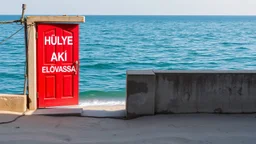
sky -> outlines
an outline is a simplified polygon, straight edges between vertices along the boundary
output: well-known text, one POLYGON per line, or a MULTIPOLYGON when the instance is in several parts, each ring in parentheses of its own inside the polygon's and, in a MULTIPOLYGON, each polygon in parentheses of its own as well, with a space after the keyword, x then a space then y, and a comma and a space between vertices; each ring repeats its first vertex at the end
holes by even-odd
POLYGON ((22 3, 27 4, 26 14, 37 15, 98 15, 256 15, 256 0, 0 0, 0 14, 6 14, 10 15, 15 14, 21 14, 21 7, 22 3))

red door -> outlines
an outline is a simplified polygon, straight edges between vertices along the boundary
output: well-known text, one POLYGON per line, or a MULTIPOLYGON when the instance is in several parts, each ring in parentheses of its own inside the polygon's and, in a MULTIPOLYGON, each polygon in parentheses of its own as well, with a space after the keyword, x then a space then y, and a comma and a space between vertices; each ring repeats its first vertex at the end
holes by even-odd
POLYGON ((78 79, 79 75, 78 67, 79 68, 79 24, 37 24, 37 81, 38 103, 38 108, 50 107, 51 106, 56 106, 77 105, 79 100, 78 95, 79 83, 78 79))

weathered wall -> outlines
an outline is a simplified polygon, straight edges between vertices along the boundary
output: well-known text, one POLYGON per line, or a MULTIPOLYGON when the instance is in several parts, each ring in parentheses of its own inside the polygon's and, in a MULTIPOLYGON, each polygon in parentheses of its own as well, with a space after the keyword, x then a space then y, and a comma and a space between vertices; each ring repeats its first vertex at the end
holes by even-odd
POLYGON ((25 112, 26 110, 26 95, 12 95, 4 94, 0 94, 0 111, 4 111, 17 112, 25 112))
POLYGON ((127 117, 132 117, 144 115, 154 115, 155 111, 155 74, 151 71, 127 71, 127 86, 126 93, 127 91, 126 103, 126 107, 127 117))
POLYGON ((217 72, 219 71, 205 72, 173 71, 155 71, 156 75, 156 113, 178 113, 201 112, 224 112, 231 113, 252 112, 256 112, 256 73, 240 72, 217 72))
MULTIPOLYGON (((256 71, 154 71, 155 77, 155 87, 152 89, 155 89, 155 101, 154 105, 155 109, 155 114, 159 113, 192 113, 200 112, 215 113, 213 112, 221 113, 244 113, 256 112, 256 71)), ((127 85, 127 92, 132 91, 131 85, 127 85)), ((140 77, 144 77, 143 73, 140 77)), ((141 101, 138 98, 137 101, 141 101)), ((128 103, 129 107, 129 100, 128 103)))

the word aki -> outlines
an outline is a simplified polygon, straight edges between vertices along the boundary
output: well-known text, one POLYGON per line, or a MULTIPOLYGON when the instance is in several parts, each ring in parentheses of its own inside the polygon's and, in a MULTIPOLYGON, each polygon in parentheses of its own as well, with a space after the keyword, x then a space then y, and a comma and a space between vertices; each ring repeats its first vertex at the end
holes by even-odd
POLYGON ((57 55, 54 51, 52 54, 51 58, 51 62, 54 61, 67 61, 67 52, 66 51, 64 52, 58 52, 57 55))

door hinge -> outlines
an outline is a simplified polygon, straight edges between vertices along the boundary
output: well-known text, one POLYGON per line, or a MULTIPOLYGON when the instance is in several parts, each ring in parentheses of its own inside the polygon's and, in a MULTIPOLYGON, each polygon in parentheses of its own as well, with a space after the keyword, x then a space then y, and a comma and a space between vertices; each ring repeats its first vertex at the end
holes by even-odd
POLYGON ((36 93, 37 98, 39 98, 39 93, 37 91, 37 95, 36 93))
POLYGON ((38 32, 36 32, 36 38, 38 38, 38 32))

